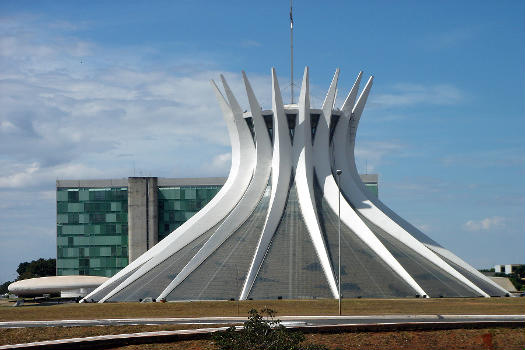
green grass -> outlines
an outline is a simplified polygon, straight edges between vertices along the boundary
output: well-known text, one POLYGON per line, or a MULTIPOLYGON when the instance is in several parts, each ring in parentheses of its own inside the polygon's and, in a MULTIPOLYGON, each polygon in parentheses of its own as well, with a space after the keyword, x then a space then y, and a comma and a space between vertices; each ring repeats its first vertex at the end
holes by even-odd
MULTIPOLYGON (((338 311, 337 300, 288 300, 238 301, 181 302, 165 303, 117 303, 95 304, 63 304, 48 306, 33 306, 11 307, 12 303, 0 302, 0 321, 31 320, 85 319, 146 317, 194 317, 217 316, 246 316, 250 309, 270 308, 278 312, 277 317, 285 315, 335 315, 338 311)), ((461 298, 417 299, 348 299, 342 301, 342 313, 346 315, 418 314, 524 314, 525 308, 525 298, 461 298)))

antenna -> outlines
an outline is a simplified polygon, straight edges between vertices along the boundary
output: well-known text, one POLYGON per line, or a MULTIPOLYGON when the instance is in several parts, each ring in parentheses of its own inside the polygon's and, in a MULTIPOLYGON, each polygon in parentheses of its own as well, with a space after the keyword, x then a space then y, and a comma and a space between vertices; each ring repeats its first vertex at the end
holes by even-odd
POLYGON ((292 2, 294 0, 290 0, 290 39, 291 59, 291 78, 290 82, 291 92, 291 104, 295 103, 294 102, 294 88, 293 67, 293 14, 292 9, 293 11, 292 2))

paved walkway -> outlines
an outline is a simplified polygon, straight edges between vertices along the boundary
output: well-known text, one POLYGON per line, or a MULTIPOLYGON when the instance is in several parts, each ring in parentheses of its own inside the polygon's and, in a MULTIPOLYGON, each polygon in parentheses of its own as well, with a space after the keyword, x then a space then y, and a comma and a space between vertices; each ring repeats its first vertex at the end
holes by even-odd
MULTIPOLYGON (((366 316, 287 316, 277 317, 285 325, 326 325, 349 324, 392 323, 419 321, 417 322, 430 322, 443 321, 454 322, 477 321, 525 321, 525 315, 368 315, 366 316)), ((101 326, 110 325, 114 326, 123 325, 155 325, 170 324, 229 325, 246 321, 248 317, 201 317, 199 318, 136 318, 114 319, 63 320, 41 321, 16 321, 0 322, 0 328, 50 327, 95 326, 101 326)))

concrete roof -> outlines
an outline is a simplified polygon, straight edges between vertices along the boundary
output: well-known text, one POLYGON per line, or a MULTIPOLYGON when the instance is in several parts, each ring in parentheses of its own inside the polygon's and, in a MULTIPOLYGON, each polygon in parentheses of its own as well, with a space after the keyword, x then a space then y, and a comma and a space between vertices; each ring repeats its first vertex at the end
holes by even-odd
POLYGON ((378 181, 378 174, 360 174, 361 180, 365 183, 377 183, 378 181))
POLYGON ((15 282, 9 285, 8 289, 10 293, 20 296, 31 296, 35 295, 59 293, 63 291, 74 290, 82 288, 95 288, 99 286, 107 280, 107 277, 93 276, 78 276, 52 276, 28 279, 15 282))
POLYGON ((495 282, 500 286, 510 292, 516 292, 516 288, 515 287, 512 283, 509 278, 505 277, 496 277, 490 276, 489 278, 495 282))
MULTIPOLYGON (((123 178, 119 179, 109 179, 65 180, 56 180, 56 188, 103 188, 126 187, 128 186, 128 178, 123 178)), ((202 178, 158 178, 158 186, 161 187, 195 186, 220 185, 224 185, 226 178, 222 177, 204 177, 202 178)))

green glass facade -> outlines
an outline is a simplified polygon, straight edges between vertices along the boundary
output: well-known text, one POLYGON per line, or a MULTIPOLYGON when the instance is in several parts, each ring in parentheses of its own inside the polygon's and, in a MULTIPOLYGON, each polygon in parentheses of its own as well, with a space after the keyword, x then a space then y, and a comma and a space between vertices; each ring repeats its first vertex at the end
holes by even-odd
POLYGON ((378 198, 378 184, 376 183, 365 183, 365 187, 377 198, 378 198))
POLYGON ((127 188, 57 188, 57 275, 80 275, 111 276, 128 264, 128 255, 127 188))
MULTIPOLYGON (((128 264, 128 187, 93 188, 87 187, 57 187, 56 195, 57 203, 57 275, 73 275, 112 276, 128 264)), ((158 187, 158 240, 163 239, 192 216, 209 202, 217 193, 223 185, 204 185, 198 186, 158 187)))
POLYGON ((158 197, 158 239, 161 240, 181 225, 203 207, 218 193, 222 186, 189 186, 185 187, 165 187, 159 188, 158 197))

